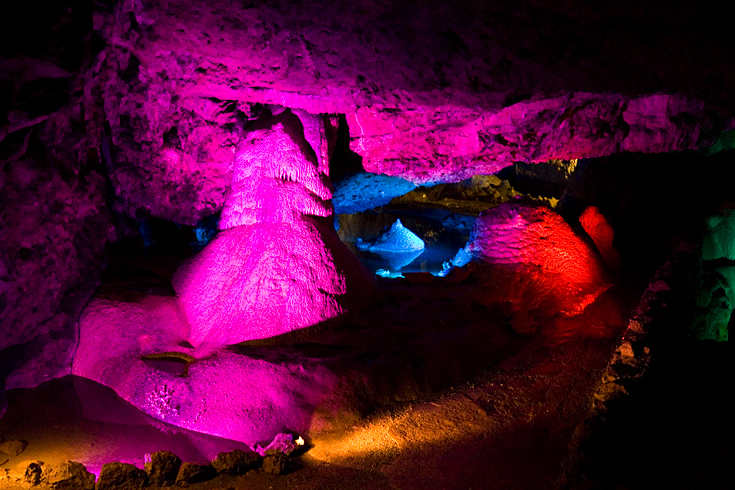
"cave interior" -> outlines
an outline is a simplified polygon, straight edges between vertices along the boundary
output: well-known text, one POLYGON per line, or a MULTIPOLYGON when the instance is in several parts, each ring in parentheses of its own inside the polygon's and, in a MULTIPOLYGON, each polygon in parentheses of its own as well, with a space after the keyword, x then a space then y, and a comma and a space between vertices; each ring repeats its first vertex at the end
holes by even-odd
POLYGON ((729 489, 735 487, 735 361, 729 337, 735 333, 735 37, 721 7, 709 2, 587 2, 575 0, 362 1, 27 0, 0 18, 0 488, 155 488, 177 484, 188 488, 277 489, 729 489))

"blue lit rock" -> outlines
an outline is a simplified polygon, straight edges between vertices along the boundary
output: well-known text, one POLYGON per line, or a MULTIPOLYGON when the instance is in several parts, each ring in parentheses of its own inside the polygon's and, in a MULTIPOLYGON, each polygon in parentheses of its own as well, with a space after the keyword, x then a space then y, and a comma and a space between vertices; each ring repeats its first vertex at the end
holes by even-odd
POLYGON ((350 214, 376 208, 387 204, 395 197, 401 196, 415 189, 416 185, 401 178, 362 172, 350 176, 335 184, 335 191, 332 200, 336 214, 350 214))
POLYGON ((356 245, 358 249, 382 254, 385 253, 396 253, 413 252, 423 250, 425 247, 423 240, 402 225, 399 218, 384 235, 378 238, 375 242, 367 243, 358 238, 356 245))

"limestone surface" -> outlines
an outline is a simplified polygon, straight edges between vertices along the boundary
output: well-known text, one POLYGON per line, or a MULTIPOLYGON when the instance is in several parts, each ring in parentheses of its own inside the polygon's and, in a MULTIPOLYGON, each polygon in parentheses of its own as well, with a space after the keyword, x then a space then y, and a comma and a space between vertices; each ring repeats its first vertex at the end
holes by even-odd
POLYGON ((80 463, 72 461, 68 461, 50 469, 46 476, 46 480, 51 489, 58 490, 95 490, 95 475, 91 473, 80 463))
POLYGON ((271 120, 265 129, 253 131, 238 151, 232 184, 220 222, 221 233, 199 254, 180 268, 173 282, 192 328, 189 340, 195 347, 205 343, 225 345, 256 339, 271 337, 314 325, 341 315, 369 296, 374 281, 367 271, 341 242, 329 222, 322 219, 332 217, 331 190, 328 175, 327 118, 302 114, 300 119, 291 114, 285 113, 271 120))
POLYGON ((376 253, 403 253, 420 251, 424 249, 425 245, 424 241, 411 231, 404 226, 398 218, 391 226, 388 230, 375 241, 371 243, 367 243, 360 240, 356 243, 359 249, 366 250, 376 253))
POLYGON ((605 266, 591 247, 576 234, 563 218, 545 205, 515 201, 510 201, 481 214, 475 222, 467 248, 477 266, 475 273, 480 277, 483 287, 480 296, 486 295, 484 301, 506 302, 511 308, 519 322, 531 322, 531 316, 548 317, 576 315, 582 312, 595 298, 609 287, 605 266))

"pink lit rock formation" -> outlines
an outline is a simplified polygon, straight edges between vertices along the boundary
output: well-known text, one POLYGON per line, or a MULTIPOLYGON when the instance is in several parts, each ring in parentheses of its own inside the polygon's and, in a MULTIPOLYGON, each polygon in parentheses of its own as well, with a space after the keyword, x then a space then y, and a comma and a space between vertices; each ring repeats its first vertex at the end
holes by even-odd
POLYGON ((634 152, 664 152, 701 147, 706 143, 712 122, 705 123, 704 127, 692 121, 709 121, 708 108, 702 102, 679 95, 652 95, 633 98, 616 95, 577 93, 558 97, 531 99, 502 109, 478 111, 469 109, 448 111, 441 108, 395 111, 385 111, 373 108, 360 108, 349 116, 353 150, 365 157, 364 164, 367 171, 403 177, 416 183, 437 182, 454 182, 480 174, 492 174, 516 161, 543 162, 554 159, 573 159, 602 156, 623 151, 634 152))
POLYGON ((91 379, 113 388, 120 396, 154 418, 196 431, 245 442, 269 440, 286 426, 292 430, 306 431, 323 393, 329 393, 333 379, 327 371, 315 365, 304 366, 270 362, 245 356, 224 346, 209 346, 208 350, 184 347, 190 338, 188 321, 177 299, 169 296, 148 295, 138 299, 99 297, 92 301, 81 318, 81 339, 74 363, 73 374, 91 379), (166 363, 179 366, 179 370, 165 368, 166 363))
POLYGON ((604 266, 591 247, 574 233, 570 226, 558 215, 549 208, 543 205, 514 202, 508 202, 481 214, 475 222, 468 248, 476 265, 475 273, 480 279, 481 286, 479 295, 484 303, 508 303, 516 323, 533 323, 532 317, 570 316, 578 314, 609 286, 604 266))
POLYGON ((267 128, 251 132, 238 148, 232 185, 220 223, 223 232, 198 255, 182 266, 173 281, 193 329, 189 341, 196 346, 206 342, 216 344, 232 344, 248 340, 270 337, 313 325, 339 316, 370 294, 373 278, 338 238, 329 220, 320 220, 332 216, 330 183, 328 177, 328 148, 325 126, 330 126, 328 119, 303 113, 300 120, 288 111, 273 119, 267 128))
POLYGON ((287 112, 262 118, 238 146, 232 184, 220 222, 223 231, 200 254, 181 266, 173 281, 180 298, 147 294, 137 299, 98 296, 89 306, 80 321, 80 339, 72 373, 109 385, 123 398, 155 418, 185 428, 242 441, 254 442, 270 438, 285 427, 303 432, 309 428, 313 412, 335 382, 333 374, 315 364, 307 369, 248 357, 228 345, 279 335, 335 318, 368 297, 375 280, 338 238, 329 219, 332 213, 328 163, 331 120, 327 117, 287 112), (169 367, 178 360, 186 375, 169 367))

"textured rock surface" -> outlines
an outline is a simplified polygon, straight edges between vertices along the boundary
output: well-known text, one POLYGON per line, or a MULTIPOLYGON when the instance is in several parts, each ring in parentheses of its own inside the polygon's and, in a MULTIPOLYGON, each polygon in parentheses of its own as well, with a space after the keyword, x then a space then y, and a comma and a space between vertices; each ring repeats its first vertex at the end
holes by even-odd
POLYGON ((598 208, 594 206, 590 206, 580 215, 579 222, 595 244, 609 270, 618 270, 620 267, 620 253, 613 247, 614 237, 614 230, 607 219, 600 212, 598 208))
POLYGON ((333 200, 335 214, 351 214, 375 208, 389 203, 394 197, 401 196, 415 189, 416 185, 403 179, 363 172, 350 176, 335 184, 335 189, 333 200))
POLYGON ((173 282, 192 327, 190 342, 197 347, 205 342, 212 344, 232 344, 248 340, 271 337, 314 325, 341 315, 369 296, 373 286, 373 280, 369 273, 340 241, 331 225, 332 214, 328 159, 328 118, 303 114, 298 118, 288 112, 264 121, 266 127, 252 132, 238 148, 232 186, 219 225, 223 231, 199 255, 182 265, 173 282))
POLYGON ((64 178, 58 170, 47 168, 45 162, 26 157, 8 164, 0 179, 0 221, 2 228, 0 244, 0 313, 3 319, 3 334, 0 340, 0 350, 17 346, 3 355, 6 359, 14 358, 16 370, 7 381, 8 388, 32 386, 47 378, 68 373, 69 356, 75 340, 74 322, 96 283, 96 275, 101 268, 104 245, 109 233, 109 217, 102 197, 104 182, 98 174, 92 174, 83 179, 64 178))
POLYGON ((714 142, 732 119, 733 45, 724 22, 713 11, 680 2, 661 8, 640 5, 590 6, 572 2, 423 2, 420 9, 408 3, 391 4, 336 2, 297 8, 284 0, 237 10, 224 0, 194 6, 178 1, 124 2, 95 15, 95 30, 109 45, 100 69, 105 81, 105 110, 113 125, 112 141, 120 148, 114 177, 131 208, 192 220, 222 205, 228 169, 227 155, 238 141, 237 126, 241 121, 256 117, 261 103, 348 115, 353 150, 363 156, 367 171, 402 176, 415 182, 457 181, 479 173, 492 173, 516 160, 538 161, 596 156, 622 151, 665 151, 706 146, 714 142), (149 197, 165 186, 177 202, 151 203, 149 197), (155 155, 152 164, 159 179, 148 180, 141 155, 155 155), (174 148, 173 160, 185 163, 180 170, 167 171, 167 148, 174 148), (141 180, 146 191, 136 190, 133 182, 141 180), (189 199, 188 210, 175 209, 189 199))
POLYGON ((23 481, 31 486, 39 485, 42 480, 43 474, 43 467, 44 463, 41 461, 36 461, 30 463, 26 468, 24 474, 23 481))
POLYGON ((183 483, 188 484, 198 483, 210 480, 216 476, 216 470, 210 465, 201 465, 188 462, 183 462, 180 468, 176 480, 176 484, 182 486, 183 483))
MULTIPOLYGON (((92 92, 85 90, 93 76, 82 72, 81 65, 89 60, 89 52, 84 52, 84 36, 91 34, 91 23, 75 22, 70 10, 71 2, 62 1, 39 8, 37 1, 24 4, 15 15, 0 18, 0 167, 0 325, 0 393, 5 384, 9 388, 33 386, 47 379, 68 373, 70 357, 76 338, 74 322, 95 287, 103 261, 102 256, 110 230, 110 217, 104 200, 105 182, 97 149, 102 132, 102 124, 92 92)), ((82 8, 75 13, 90 17, 91 12, 82 8)), ((0 414, 3 410, 4 395, 0 394, 0 414)))
POLYGON ((120 396, 154 418, 196 431, 249 443, 271 439, 285 428, 307 432, 315 409, 335 385, 335 376, 315 362, 305 362, 298 366, 273 362, 241 354, 236 348, 206 345, 198 349, 184 347, 189 338, 189 325, 177 299, 173 297, 150 295, 140 298, 122 298, 112 295, 93 299, 80 320, 80 343, 74 361, 73 374, 91 379, 113 388, 120 396), (161 370, 142 359, 146 354, 181 353, 196 359, 188 366, 188 377, 161 370))
POLYGON ((706 230, 703 238, 702 251, 702 259, 706 261, 712 260, 723 259, 730 261, 735 260, 735 210, 729 209, 717 215, 708 218, 706 224, 706 230))
POLYGON ((57 490, 95 490, 95 475, 91 473, 79 462, 68 461, 50 469, 46 476, 47 482, 50 488, 57 490))
POLYGON ((172 485, 176 481, 179 470, 182 463, 181 458, 170 452, 166 451, 159 451, 150 455, 146 459, 144 470, 148 473, 149 484, 156 486, 172 485))
POLYGON ((3 17, 0 73, 1 221, 0 310, 9 327, 3 330, 0 348, 16 347, 2 356, 13 361, 8 386, 27 386, 64 372, 74 340, 72 322, 87 297, 64 297, 96 279, 109 226, 102 193, 104 174, 109 173, 107 198, 117 210, 133 216, 153 215, 189 225, 223 208, 236 148, 246 126, 268 107, 285 106, 317 113, 346 113, 353 144, 368 170, 402 176, 417 182, 461 179, 476 173, 492 172, 518 159, 531 161, 598 155, 621 151, 657 151, 706 146, 732 124, 735 54, 729 26, 719 10, 677 1, 662 7, 625 3, 589 6, 577 1, 470 2, 377 3, 325 2, 304 7, 283 0, 234 9, 228 0, 191 4, 184 0, 148 0, 105 3, 25 2, 22 15, 3 17))
POLYGON ((250 470, 259 467, 261 463, 261 458, 255 451, 232 450, 234 451, 220 453, 212 462, 212 467, 216 470, 218 474, 239 475, 243 474, 250 470))
POLYGON ((358 240, 357 247, 362 250, 367 250, 376 253, 400 253, 420 251, 424 250, 425 244, 417 235, 403 225, 399 219, 393 223, 389 229, 374 242, 368 243, 358 240))
POLYGON ((262 456, 270 454, 282 453, 286 455, 289 455, 296 450, 299 446, 304 444, 304 440, 300 436, 298 437, 290 433, 280 433, 275 436, 273 440, 264 449, 260 445, 256 445, 255 450, 262 456))
POLYGON ((559 97, 545 98, 536 97, 497 111, 477 111, 456 109, 446 114, 441 109, 400 111, 383 111, 373 108, 362 108, 348 117, 354 150, 364 157, 364 165, 367 171, 403 177, 416 183, 435 182, 455 182, 480 174, 492 174, 516 161, 542 162, 554 159, 572 159, 601 156, 622 151, 637 152, 663 152, 701 147, 711 145, 726 121, 716 117, 712 121, 708 109, 702 102, 677 95, 654 95, 631 99, 623 96, 577 93, 559 97))
POLYGON ((114 462, 103 465, 97 483, 97 490, 138 490, 143 488, 147 483, 147 476, 146 472, 138 468, 133 464, 114 462))
POLYGON ((549 317, 578 314, 609 286, 604 265, 589 245, 574 233, 570 226, 557 214, 545 205, 516 202, 505 203, 481 214, 475 222, 470 241, 467 247, 477 265, 475 272, 481 279, 481 284, 487 288, 481 295, 488 295, 484 300, 508 302, 518 322, 531 322, 530 316, 549 317))

